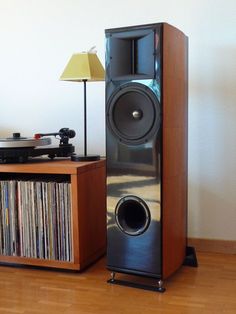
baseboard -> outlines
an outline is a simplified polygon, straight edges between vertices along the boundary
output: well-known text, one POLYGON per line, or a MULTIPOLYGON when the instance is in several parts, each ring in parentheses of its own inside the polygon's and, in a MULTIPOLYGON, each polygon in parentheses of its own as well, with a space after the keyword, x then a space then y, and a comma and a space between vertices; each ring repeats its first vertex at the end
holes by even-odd
POLYGON ((195 247, 196 251, 211 252, 229 254, 236 254, 236 241, 232 240, 226 240, 210 239, 192 238, 188 238, 188 246, 191 246, 195 247))

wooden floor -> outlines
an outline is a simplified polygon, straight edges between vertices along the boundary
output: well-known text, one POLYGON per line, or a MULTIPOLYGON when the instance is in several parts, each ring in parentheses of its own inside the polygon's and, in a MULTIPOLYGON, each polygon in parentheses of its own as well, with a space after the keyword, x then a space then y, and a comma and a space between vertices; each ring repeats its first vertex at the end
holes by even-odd
MULTIPOLYGON (((109 277, 109 273, 105 268, 105 257, 82 273, 71 273, 38 269, 0 266, 0 314, 20 313, 27 314, 41 313, 58 314, 63 313, 70 314, 87 313, 92 314, 96 313, 111 314, 115 313, 132 314, 172 313, 176 314, 193 313, 199 314, 212 313, 236 313, 236 255, 228 255, 209 253, 198 253, 199 268, 183 267, 165 283, 166 290, 164 294, 132 288, 107 284, 106 281, 109 277)), ((125 278, 120 274, 119 278, 125 278)))

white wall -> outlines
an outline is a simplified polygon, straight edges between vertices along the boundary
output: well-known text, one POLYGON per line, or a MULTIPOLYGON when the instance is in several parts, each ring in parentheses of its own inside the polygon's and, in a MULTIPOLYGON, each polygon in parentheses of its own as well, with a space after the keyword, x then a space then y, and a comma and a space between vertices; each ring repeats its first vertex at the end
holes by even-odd
MULTIPOLYGON (((236 78, 235 55, 236 51, 235 30, 236 0, 175 0, 148 0, 144 1, 124 0, 115 1, 47 0, 0 0, 0 116, 0 137, 7 137, 13 132, 19 131, 26 136, 31 136, 37 132, 52 132, 64 127, 74 128, 78 134, 73 143, 82 151, 83 143, 83 88, 80 83, 59 82, 59 77, 72 53, 89 49, 93 45, 97 45, 98 55, 104 65, 104 28, 161 22, 167 22, 179 28, 189 36, 189 237, 229 239, 236 240, 236 91, 235 84, 236 78)), ((89 133, 88 146, 90 153, 105 154, 104 83, 88 83, 89 133)))

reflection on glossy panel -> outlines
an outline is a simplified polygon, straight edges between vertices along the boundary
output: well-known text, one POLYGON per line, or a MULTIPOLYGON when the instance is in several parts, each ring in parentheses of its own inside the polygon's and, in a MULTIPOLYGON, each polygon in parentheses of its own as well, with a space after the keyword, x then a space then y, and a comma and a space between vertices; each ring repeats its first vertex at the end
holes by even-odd
POLYGON ((161 200, 160 171, 160 157, 158 135, 154 145, 152 142, 140 145, 132 146, 124 145, 118 142, 113 141, 115 147, 112 158, 107 158, 107 221, 108 243, 108 267, 125 271, 128 270, 137 271, 155 277, 159 277, 161 273, 161 226, 160 221, 161 217, 160 206, 161 200), (143 200, 147 206, 150 213, 150 223, 143 233, 138 235, 129 235, 122 231, 118 226, 115 215, 117 205, 119 201, 128 196, 132 196, 137 197, 143 200))
POLYGON ((152 220, 160 221, 160 184, 155 177, 150 176, 132 175, 125 174, 123 175, 113 175, 107 177, 107 195, 108 193, 107 202, 108 213, 113 213, 116 206, 119 200, 124 197, 128 195, 134 195, 144 199, 148 206, 152 214, 152 220))

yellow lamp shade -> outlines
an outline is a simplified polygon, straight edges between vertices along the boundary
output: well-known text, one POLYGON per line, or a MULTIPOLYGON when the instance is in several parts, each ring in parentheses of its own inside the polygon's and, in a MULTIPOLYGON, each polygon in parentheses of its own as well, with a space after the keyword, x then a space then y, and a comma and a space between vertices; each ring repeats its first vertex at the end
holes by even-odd
POLYGON ((105 72, 103 67, 96 54, 94 53, 85 52, 81 53, 73 54, 60 78, 60 80, 67 81, 73 81, 78 82, 86 80, 89 81, 103 81, 105 77, 105 72))

